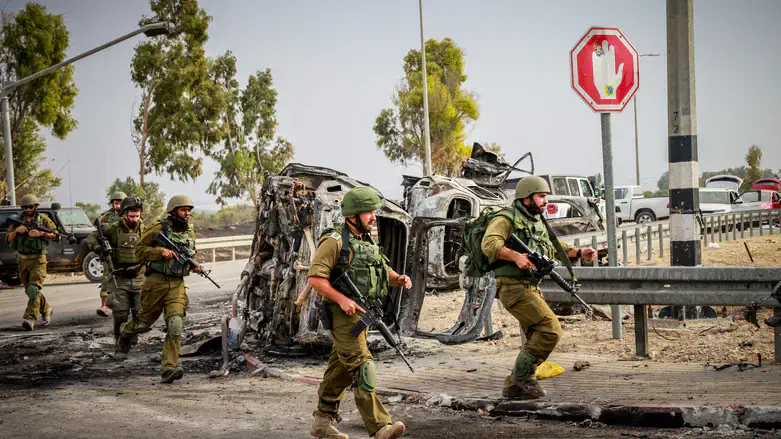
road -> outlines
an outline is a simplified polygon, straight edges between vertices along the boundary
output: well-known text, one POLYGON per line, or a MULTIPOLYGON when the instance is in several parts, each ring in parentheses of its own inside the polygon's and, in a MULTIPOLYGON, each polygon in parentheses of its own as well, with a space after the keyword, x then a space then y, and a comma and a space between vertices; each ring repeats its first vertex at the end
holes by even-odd
MULTIPOLYGON (((100 304, 98 284, 89 282, 82 276, 74 278, 63 276, 51 277, 43 291, 54 308, 52 324, 44 330, 48 332, 71 330, 76 326, 100 326, 111 327, 111 319, 98 316, 94 311, 100 304)), ((246 261, 230 261, 203 265, 212 270, 210 275, 222 288, 218 289, 206 279, 193 274, 186 279, 187 289, 191 308, 206 300, 213 301, 220 298, 228 299, 234 290, 246 261)), ((0 290, 0 339, 7 332, 21 332, 21 318, 28 300, 22 287, 0 290)))

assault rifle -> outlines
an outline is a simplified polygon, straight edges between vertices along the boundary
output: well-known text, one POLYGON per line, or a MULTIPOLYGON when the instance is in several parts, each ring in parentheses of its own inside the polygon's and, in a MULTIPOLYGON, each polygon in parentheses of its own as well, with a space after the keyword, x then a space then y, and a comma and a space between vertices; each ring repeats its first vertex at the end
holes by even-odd
POLYGON ((346 273, 341 276, 350 289, 350 293, 347 297, 357 298, 356 303, 366 311, 366 312, 350 331, 351 335, 358 337, 363 330, 371 325, 376 325, 384 339, 393 347, 411 371, 414 373, 414 368, 401 350, 399 341, 394 338, 389 329, 383 321, 384 315, 380 307, 368 301, 358 289, 346 273))
POLYGON ((109 242, 104 233, 102 222, 98 219, 99 220, 95 221, 98 233, 98 238, 100 258, 106 265, 109 271, 109 275, 110 275, 116 288, 119 288, 115 277, 114 276, 115 271, 111 254, 112 248, 109 242))
POLYGON ((14 218, 7 218, 6 222, 18 226, 25 226, 29 230, 38 230, 45 233, 49 233, 57 235, 58 237, 65 238, 70 242, 73 243, 75 242, 75 236, 63 234, 56 231, 40 225, 37 221, 24 221, 18 220, 14 218))
POLYGON ((219 289, 220 285, 215 282, 209 275, 210 271, 207 270, 195 260, 195 252, 188 247, 174 243, 162 232, 157 234, 152 241, 174 252, 176 261, 183 266, 189 266, 193 269, 199 269, 200 273, 199 274, 210 281, 219 289))
POLYGON ((532 250, 515 235, 510 234, 511 243, 510 248, 526 255, 536 268, 535 275, 542 279, 546 276, 550 276, 561 288, 568 292, 584 306, 588 311, 593 313, 592 307, 585 302, 577 293, 579 286, 576 281, 567 281, 553 269, 559 264, 556 261, 532 250))

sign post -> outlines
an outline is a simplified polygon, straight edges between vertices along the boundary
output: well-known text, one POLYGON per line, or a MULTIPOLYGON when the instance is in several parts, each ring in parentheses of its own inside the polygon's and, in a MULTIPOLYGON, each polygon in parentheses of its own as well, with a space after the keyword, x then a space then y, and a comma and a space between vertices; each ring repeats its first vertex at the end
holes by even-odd
MULTIPOLYGON (((639 87, 639 54, 618 28, 592 27, 587 31, 570 52, 571 78, 572 88, 586 103, 595 112, 601 113, 602 141, 608 247, 608 260, 610 266, 617 266, 617 247, 614 182, 613 173, 611 124, 610 113, 622 111, 639 87)), ((613 335, 614 339, 622 339, 622 313, 620 305, 611 305, 613 335)))

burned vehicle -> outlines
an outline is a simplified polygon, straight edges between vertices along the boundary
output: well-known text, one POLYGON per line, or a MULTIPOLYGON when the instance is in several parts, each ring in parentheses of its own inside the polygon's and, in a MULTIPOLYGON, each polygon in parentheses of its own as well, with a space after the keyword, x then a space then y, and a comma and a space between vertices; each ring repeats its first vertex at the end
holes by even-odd
MULTIPOLYGON (((330 345, 330 332, 322 329, 315 306, 316 294, 307 285, 307 273, 321 233, 336 222, 342 222, 340 203, 344 194, 353 187, 369 185, 350 178, 345 174, 331 169, 294 163, 287 166, 276 176, 267 176, 262 187, 262 200, 256 221, 256 233, 253 241, 250 260, 244 270, 233 300, 233 315, 241 315, 244 326, 241 337, 248 328, 256 332, 260 338, 260 344, 267 349, 273 348, 288 352, 302 345, 313 344, 330 345)), ((405 266, 408 228, 411 222, 410 217, 400 206, 387 199, 377 213, 377 223, 371 234, 390 261, 390 265, 400 270, 405 266)), ((401 288, 393 288, 383 304, 384 310, 389 319, 386 323, 392 327, 400 304, 401 288)))
MULTIPOLYGON (((470 158, 463 163, 459 177, 444 177, 440 176, 422 177, 404 176, 404 207, 413 218, 470 219, 476 217, 487 207, 508 206, 514 198, 514 186, 508 190, 506 186, 507 179, 512 172, 522 172, 530 175, 535 172, 532 153, 526 153, 512 165, 475 142, 470 158), (529 169, 518 168, 519 164, 528 158, 530 163, 529 169)), ((430 228, 428 238, 429 254, 426 287, 430 289, 444 290, 458 288, 460 273, 457 258, 460 242, 460 227, 446 226, 430 228)), ((605 230, 597 202, 589 198, 557 195, 550 195, 546 214, 553 230, 560 236, 605 230)))

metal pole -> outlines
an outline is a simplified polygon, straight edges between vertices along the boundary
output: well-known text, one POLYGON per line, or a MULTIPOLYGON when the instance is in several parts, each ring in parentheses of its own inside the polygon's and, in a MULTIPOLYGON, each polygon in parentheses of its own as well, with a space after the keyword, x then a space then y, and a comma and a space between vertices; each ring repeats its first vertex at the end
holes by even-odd
POLYGON ((636 252, 635 257, 636 255, 635 261, 635 265, 638 266, 640 265, 641 251, 641 231, 639 227, 635 227, 635 242, 636 252))
POLYGON ((622 241, 623 261, 623 265, 626 266, 628 265, 628 243, 627 230, 622 230, 622 241))
POLYGON ((693 18, 693 0, 666 0, 668 102, 668 147, 670 187, 671 266, 698 266, 701 262, 701 243, 699 239, 696 215, 699 209, 699 172, 696 121, 696 114, 693 18))
POLYGON ((432 176, 432 170, 430 135, 430 129, 429 114, 428 99, 427 76, 426 57, 423 22, 422 0, 419 0, 420 22, 421 54, 421 58, 423 82, 424 125, 425 156, 424 171, 424 176, 432 176))
POLYGON ((664 258, 664 240, 663 225, 659 223, 658 228, 659 252, 659 256, 660 258, 664 258))
POLYGON ((6 173, 9 198, 11 205, 16 205, 15 186, 13 161, 12 142, 10 126, 9 107, 8 96, 2 96, 1 101, 2 112, 3 132, 5 149, 6 165, 6 173))
POLYGON ((647 256, 647 260, 650 261, 653 259, 653 238, 652 233, 653 235, 653 229, 651 225, 647 226, 647 249, 648 251, 647 256))
MULTIPOLYGON (((617 265, 615 202, 615 192, 613 172, 611 123, 611 117, 610 113, 601 113, 601 126, 603 161, 603 172, 605 179, 605 191, 607 226, 608 254, 608 265, 612 267, 617 265)), ((620 305, 611 305, 612 335, 614 339, 622 339, 622 314, 620 305)))
POLYGON ((639 152, 638 127, 637 116, 637 94, 633 98, 634 120, 635 149, 636 157, 636 183, 639 187, 641 184, 640 176, 640 172, 639 165, 640 167, 639 152))
POLYGON ((635 330, 636 344, 636 355, 640 357, 648 357, 648 314, 645 305, 634 305, 635 330))

